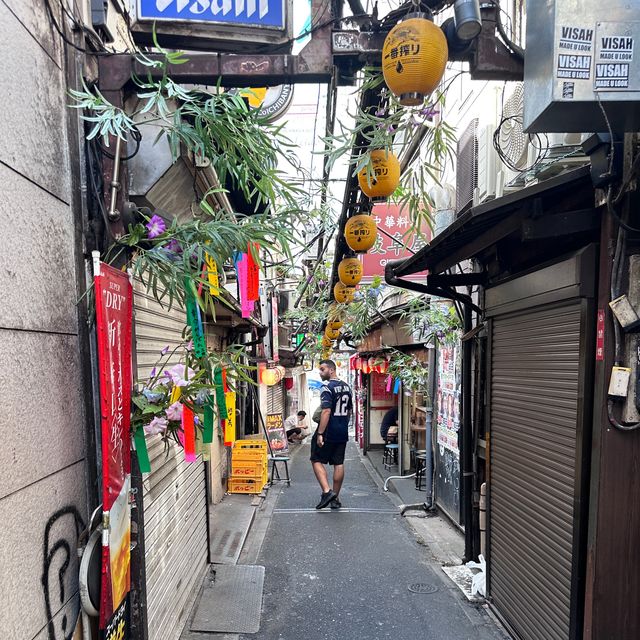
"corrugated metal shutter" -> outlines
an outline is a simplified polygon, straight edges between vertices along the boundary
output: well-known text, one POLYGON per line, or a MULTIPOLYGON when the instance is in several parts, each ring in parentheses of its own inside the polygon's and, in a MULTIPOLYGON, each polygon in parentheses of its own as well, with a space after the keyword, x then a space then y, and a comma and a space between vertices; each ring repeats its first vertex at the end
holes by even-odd
POLYGON ((490 437, 490 594, 496 608, 521 638, 528 640, 566 640, 570 638, 571 597, 576 439, 580 368, 581 306, 578 302, 494 317, 492 334, 490 437))
MULTIPOLYGON (((204 464, 201 459, 191 464, 185 463, 182 449, 172 445, 167 453, 159 436, 149 439, 149 453, 152 471, 145 479, 143 496, 148 626, 148 640, 170 640, 179 638, 188 614, 194 592, 199 589, 208 558, 206 490, 204 464)), ((163 347, 169 345, 170 350, 181 343, 186 320, 184 311, 180 308, 164 309, 150 296, 145 293, 142 284, 135 282, 135 322, 138 378, 145 379, 159 357, 163 347)), ((178 363, 179 353, 173 359, 178 363)))
POLYGON ((279 414, 284 415, 284 388, 282 383, 279 383, 272 386, 267 387, 267 409, 269 415, 279 414))

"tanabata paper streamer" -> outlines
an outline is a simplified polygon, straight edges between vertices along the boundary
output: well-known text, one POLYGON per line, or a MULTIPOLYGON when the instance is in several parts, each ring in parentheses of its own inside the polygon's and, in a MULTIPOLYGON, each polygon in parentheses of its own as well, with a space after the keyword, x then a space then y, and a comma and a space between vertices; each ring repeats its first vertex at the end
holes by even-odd
POLYGON ((172 390, 169 403, 171 405, 178 401, 180 397, 181 393, 181 387, 175 385, 172 390))
POLYGON ((219 418, 225 421, 228 417, 225 398, 222 372, 222 368, 216 368, 214 375, 214 382, 216 394, 216 403, 218 408, 219 418))
POLYGON ((206 356, 206 340, 204 334, 200 310, 194 293, 191 287, 192 283, 189 278, 185 278, 185 288, 186 294, 185 298, 188 323, 191 329, 193 348, 195 355, 200 358, 206 356))
POLYGON ((218 272, 217 265, 215 261, 211 255, 205 253, 205 260, 207 267, 207 277, 209 285, 209 290, 210 294, 215 296, 219 296, 220 291, 219 278, 218 272))
POLYGON ((395 394, 399 393, 401 381, 399 377, 398 379, 395 380, 395 382, 393 392, 395 394))
POLYGON ((141 473, 149 473, 151 470, 149 456, 144 431, 141 427, 136 430, 134 435, 135 447, 139 465, 141 473))
POLYGON ((256 257, 259 253, 259 245, 256 243, 249 243, 247 254, 247 300, 254 302, 259 299, 259 269, 258 264, 254 258, 252 252, 252 247, 256 257))
POLYGON ((391 391, 391 386, 393 381, 393 377, 390 375, 388 375, 386 383, 386 391, 389 392, 391 391))
POLYGON ((204 414, 203 437, 203 441, 205 444, 209 444, 213 442, 213 430, 214 418, 213 401, 213 397, 209 397, 206 402, 204 406, 204 414))
POLYGON ((190 463, 196 461, 195 440, 195 434, 194 413, 187 405, 183 405, 182 420, 182 426, 184 434, 184 442, 185 460, 190 463))
POLYGON ((224 446, 232 446, 236 438, 236 393, 231 391, 225 393, 225 398, 228 417, 224 422, 224 446))

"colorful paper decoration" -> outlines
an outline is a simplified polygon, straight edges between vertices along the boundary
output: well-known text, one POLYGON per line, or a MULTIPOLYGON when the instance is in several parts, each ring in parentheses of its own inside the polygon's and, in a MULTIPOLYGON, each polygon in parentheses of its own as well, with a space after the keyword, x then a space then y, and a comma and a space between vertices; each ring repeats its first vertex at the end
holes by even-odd
POLYGON ((195 293, 192 288, 192 282, 187 276, 185 279, 185 297, 187 320, 191 330, 194 354, 199 358, 205 357, 207 353, 206 342, 204 334, 201 312, 200 308, 197 302, 195 293))
POLYGON ((216 393, 216 402, 218 409, 219 418, 222 420, 226 420, 228 416, 225 397, 222 368, 216 368, 214 374, 214 382, 216 393))
POLYGON ((249 243, 247 254, 247 300, 254 302, 259 299, 259 268, 258 264, 254 258, 252 252, 252 247, 256 257, 259 253, 259 245, 256 243, 249 243))
POLYGON ((399 378, 395 380, 395 382, 393 392, 394 394, 398 394, 400 387, 401 382, 400 378, 399 378))
POLYGON ((149 473, 151 470, 149 457, 144 430, 141 426, 140 428, 136 429, 134 436, 135 447, 139 465, 141 473, 149 473))
POLYGON ((232 446, 236 439, 236 393, 232 391, 225 392, 225 399, 227 414, 224 427, 224 442, 225 446, 232 446))
POLYGON ((213 428, 214 420, 213 397, 209 397, 206 402, 204 406, 204 411, 203 438, 203 443, 209 444, 213 442, 213 428))
POLYGON ((194 413, 187 405, 183 405, 182 418, 182 426, 184 441, 185 461, 191 463, 196 461, 195 440, 195 432, 194 413))
POLYGON ((218 271, 216 262, 211 255, 205 253, 205 260, 207 268, 207 278, 209 285, 209 292, 215 296, 219 296, 220 292, 220 288, 218 271))

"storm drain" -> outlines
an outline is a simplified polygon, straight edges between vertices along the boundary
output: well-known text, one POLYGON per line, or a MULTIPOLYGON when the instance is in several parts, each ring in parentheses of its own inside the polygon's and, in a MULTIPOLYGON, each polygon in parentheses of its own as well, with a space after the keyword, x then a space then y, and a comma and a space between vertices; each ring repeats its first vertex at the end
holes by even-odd
POLYGON ((207 578, 191 624, 191 631, 207 633, 254 633, 259 632, 265 570, 264 566, 242 565, 215 565, 210 568, 211 573, 207 578))
POLYGON ((432 584, 426 583, 413 583, 408 586, 408 590, 411 592, 421 594, 429 594, 434 593, 438 591, 438 587, 432 584))

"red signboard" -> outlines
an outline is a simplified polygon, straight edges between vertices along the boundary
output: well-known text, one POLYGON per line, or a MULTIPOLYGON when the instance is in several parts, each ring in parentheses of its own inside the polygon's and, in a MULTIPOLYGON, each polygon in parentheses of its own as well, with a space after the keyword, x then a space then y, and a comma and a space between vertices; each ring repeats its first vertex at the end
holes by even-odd
MULTIPOLYGON (((431 238, 431 229, 425 225, 422 236, 416 233, 406 234, 411 225, 409 216, 400 206, 391 204, 378 204, 373 206, 372 215, 378 227, 376 242, 370 251, 363 256, 363 281, 371 280, 375 276, 384 277, 385 267, 388 261, 400 260, 408 258, 425 246, 431 238)), ((412 279, 426 278, 427 271, 411 275, 412 279)))
POLYGON ((372 372, 371 377, 371 384, 372 398, 374 401, 381 400, 393 400, 393 392, 392 388, 387 392, 388 380, 388 375, 375 372, 372 372))
POLYGON ((101 407, 101 430, 104 522, 108 524, 102 538, 103 550, 100 625, 106 640, 127 638, 127 597, 130 587, 130 406, 131 394, 132 288, 127 274, 96 261, 94 282, 95 288, 101 407))

